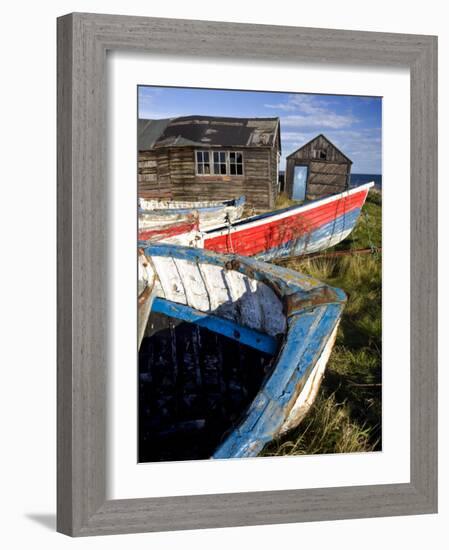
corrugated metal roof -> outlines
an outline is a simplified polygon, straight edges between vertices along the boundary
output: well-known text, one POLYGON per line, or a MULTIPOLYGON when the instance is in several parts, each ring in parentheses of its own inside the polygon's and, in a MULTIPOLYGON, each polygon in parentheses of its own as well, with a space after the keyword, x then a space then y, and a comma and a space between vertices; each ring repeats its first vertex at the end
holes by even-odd
POLYGON ((280 145, 279 126, 279 118, 239 118, 192 115, 178 118, 157 120, 138 119, 138 146, 140 151, 169 146, 221 146, 244 147, 262 147, 273 146, 278 138, 280 145))

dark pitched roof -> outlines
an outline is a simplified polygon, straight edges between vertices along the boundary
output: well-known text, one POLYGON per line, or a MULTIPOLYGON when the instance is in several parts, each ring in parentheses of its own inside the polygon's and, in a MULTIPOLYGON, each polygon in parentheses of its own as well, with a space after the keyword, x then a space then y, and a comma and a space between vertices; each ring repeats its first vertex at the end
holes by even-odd
POLYGON ((279 118, 239 118, 192 115, 178 118, 159 120, 138 119, 138 145, 139 151, 169 146, 208 146, 257 147, 273 146, 278 141, 280 149, 280 141, 279 118))
POLYGON ((320 138, 322 138, 327 142, 339 153, 349 162, 352 164, 352 160, 346 155, 332 142, 323 134, 321 133, 316 136, 312 139, 310 140, 302 146, 291 153, 286 157, 287 159, 292 156, 293 156, 301 150, 305 148, 315 141, 319 139, 320 138))
POLYGON ((139 150, 147 150, 152 149, 155 143, 164 131, 166 127, 169 123, 170 119, 151 120, 145 119, 138 119, 138 144, 139 150))

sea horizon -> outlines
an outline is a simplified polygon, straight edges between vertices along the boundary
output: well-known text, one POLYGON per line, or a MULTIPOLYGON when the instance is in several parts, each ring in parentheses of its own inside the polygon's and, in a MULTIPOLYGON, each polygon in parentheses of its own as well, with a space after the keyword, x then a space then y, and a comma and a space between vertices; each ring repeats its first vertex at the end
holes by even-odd
POLYGON ((350 178, 350 187, 355 187, 371 181, 375 181, 375 188, 380 189, 382 188, 382 174, 373 174, 355 173, 351 173, 350 178))

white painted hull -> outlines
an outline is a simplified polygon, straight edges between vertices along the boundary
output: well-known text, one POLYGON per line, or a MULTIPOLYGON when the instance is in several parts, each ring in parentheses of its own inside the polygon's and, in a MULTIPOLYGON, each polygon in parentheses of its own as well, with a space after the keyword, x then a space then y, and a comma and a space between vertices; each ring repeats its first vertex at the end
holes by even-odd
POLYGON ((146 230, 155 227, 162 227, 167 224, 181 223, 189 216, 193 215, 197 217, 200 230, 205 230, 215 226, 234 222, 242 217, 245 201, 243 196, 233 201, 220 201, 216 202, 206 201, 163 201, 139 199, 139 230, 146 230))
POLYGON ((296 428, 304 418, 313 404, 316 398, 324 376, 326 367, 336 339, 339 323, 337 323, 319 359, 316 363, 305 384, 298 396, 283 425, 280 431, 280 436, 292 429, 296 428))

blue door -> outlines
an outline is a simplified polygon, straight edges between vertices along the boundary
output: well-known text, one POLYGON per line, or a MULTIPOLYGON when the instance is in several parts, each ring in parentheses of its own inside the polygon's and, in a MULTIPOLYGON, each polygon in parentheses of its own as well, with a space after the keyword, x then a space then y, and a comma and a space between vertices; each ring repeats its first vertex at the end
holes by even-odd
POLYGON ((307 166, 294 166, 293 188, 292 199, 294 200, 303 201, 305 198, 306 192, 307 174, 308 170, 307 166))

